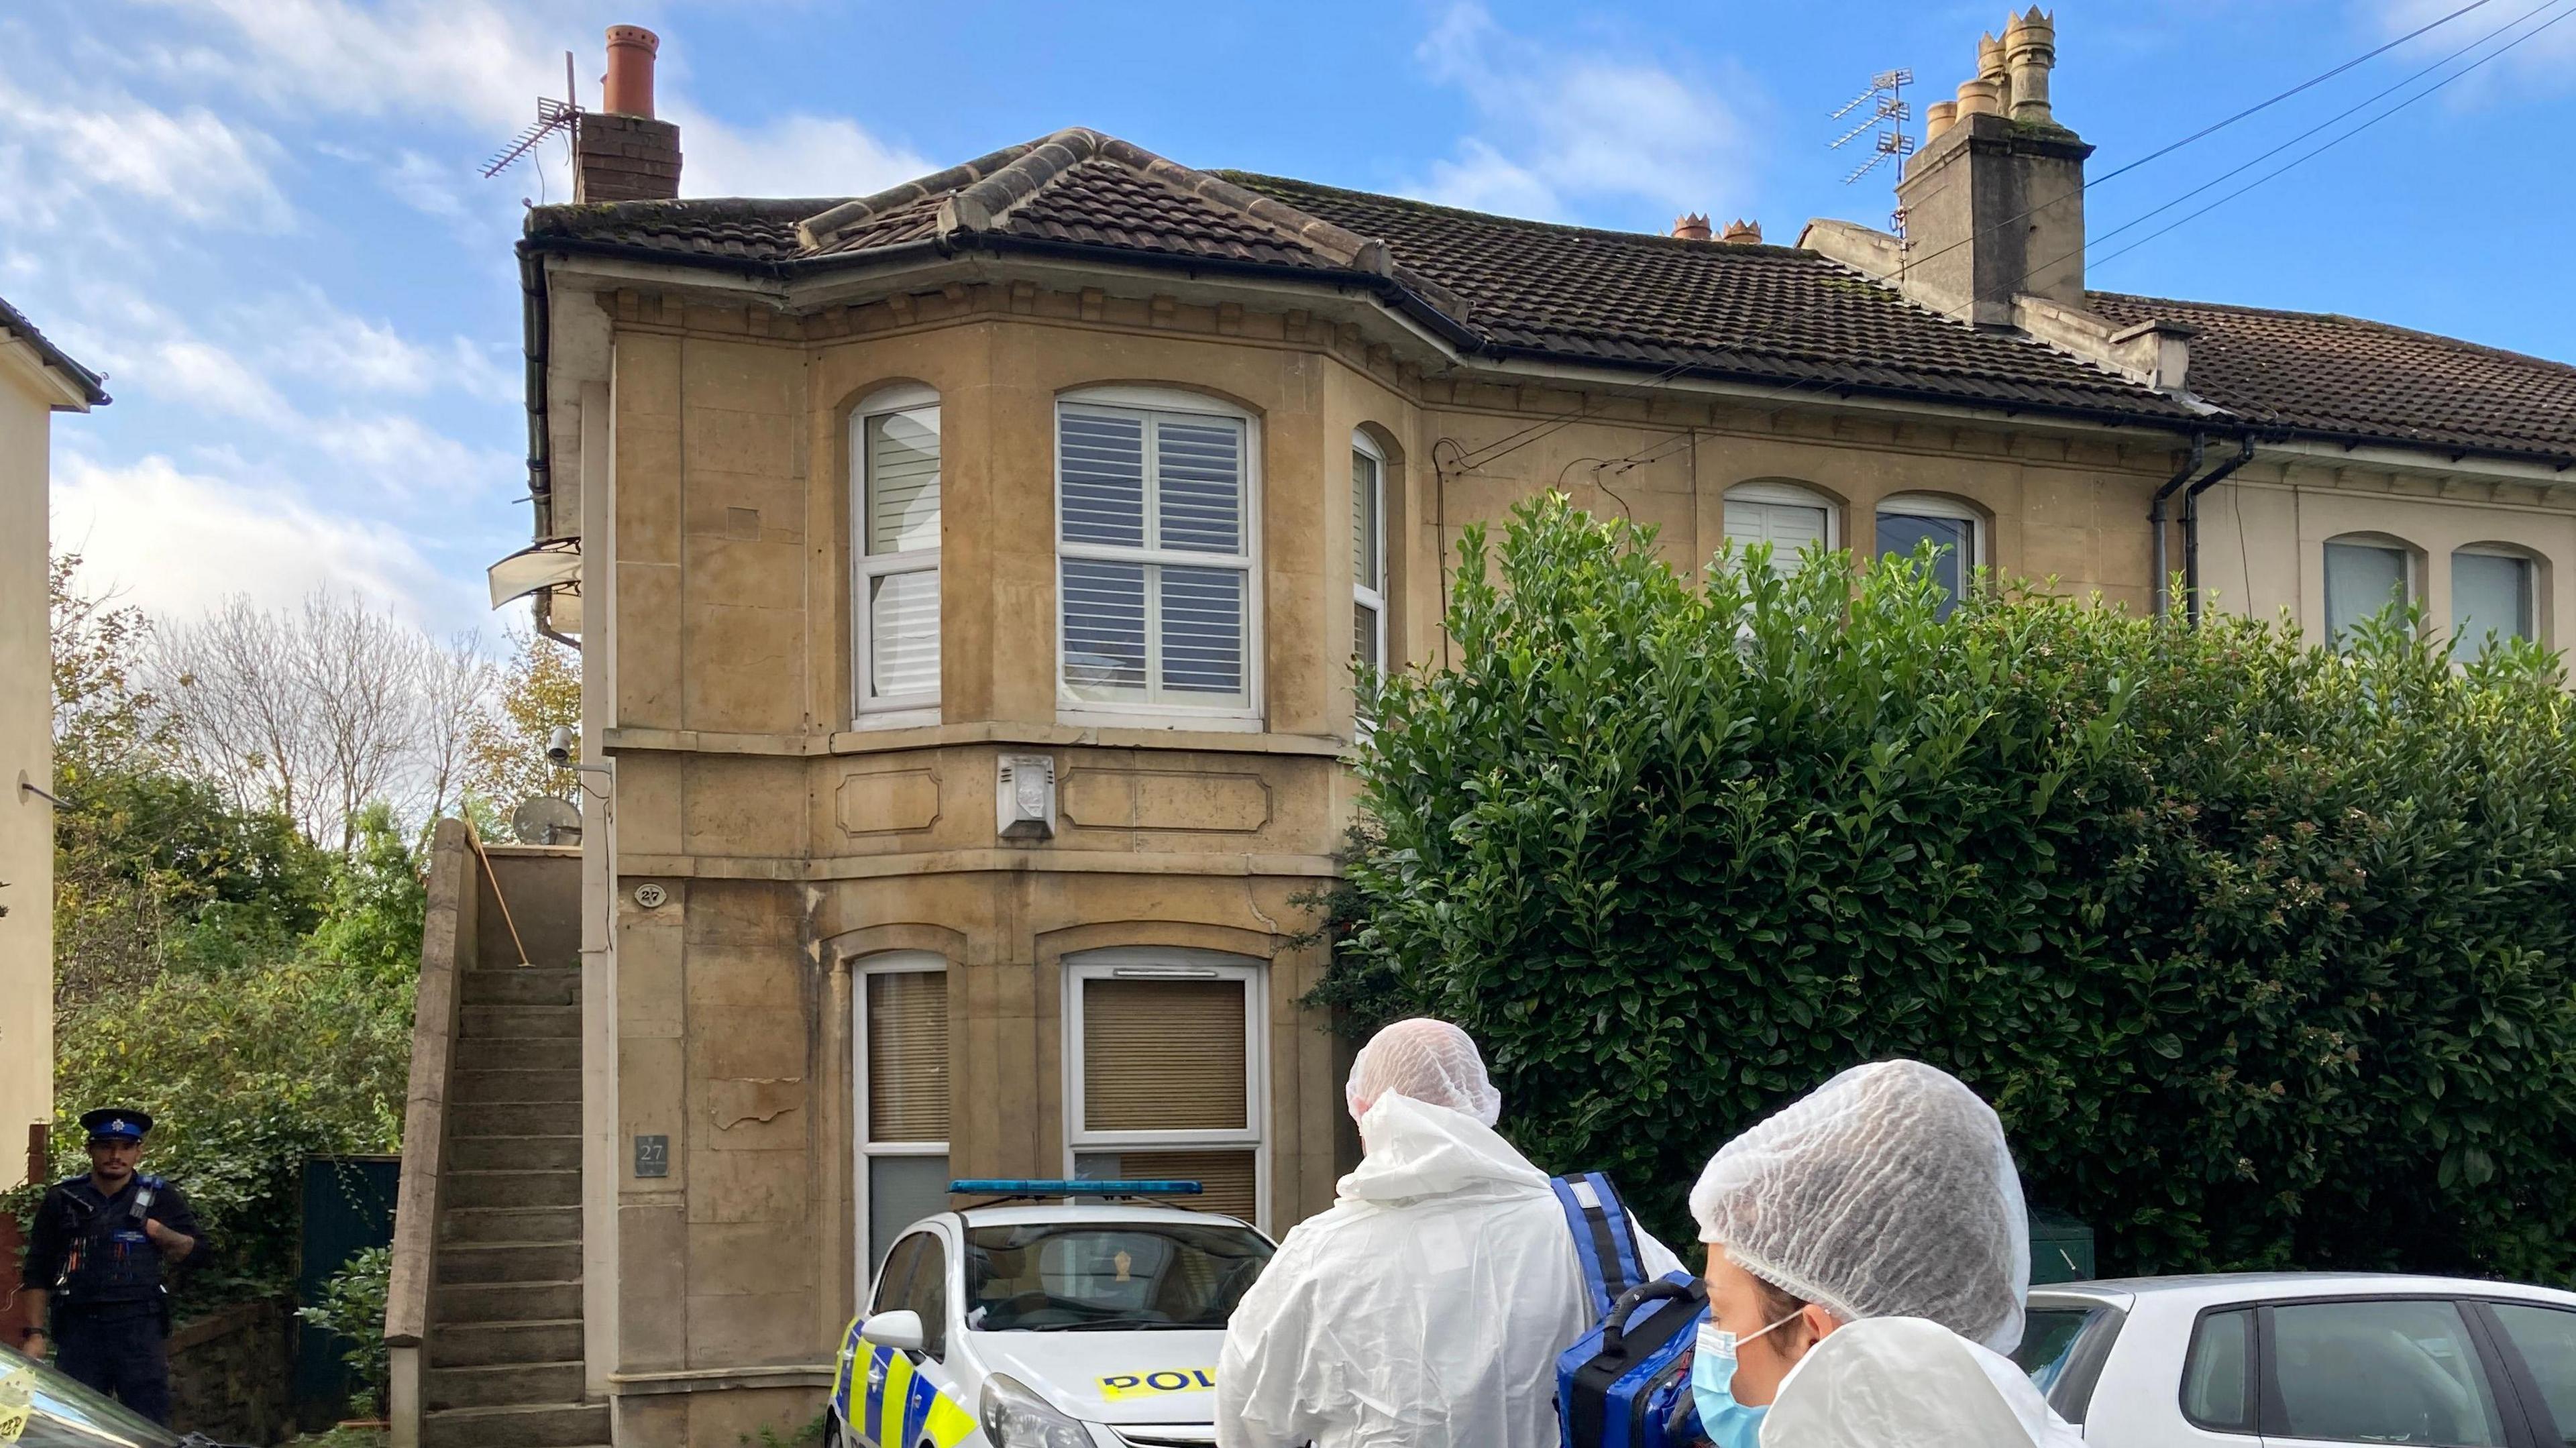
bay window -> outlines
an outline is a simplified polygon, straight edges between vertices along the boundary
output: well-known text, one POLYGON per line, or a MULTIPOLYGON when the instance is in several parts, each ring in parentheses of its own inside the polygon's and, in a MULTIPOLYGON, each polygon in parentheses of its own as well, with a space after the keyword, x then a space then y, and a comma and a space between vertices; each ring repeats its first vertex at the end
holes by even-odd
POLYGON ((1182 1179, 1200 1181, 1205 1192, 1190 1205, 1263 1224, 1265 1097, 1260 963, 1211 951, 1139 948, 1090 951, 1068 958, 1065 1000, 1069 1168, 1075 1177, 1098 1179, 1182 1179))
POLYGON ((940 600, 941 454, 940 409, 936 395, 924 388, 904 387, 875 395, 852 414, 851 458, 859 481, 854 509, 854 704, 863 721, 936 722, 940 677, 940 600))

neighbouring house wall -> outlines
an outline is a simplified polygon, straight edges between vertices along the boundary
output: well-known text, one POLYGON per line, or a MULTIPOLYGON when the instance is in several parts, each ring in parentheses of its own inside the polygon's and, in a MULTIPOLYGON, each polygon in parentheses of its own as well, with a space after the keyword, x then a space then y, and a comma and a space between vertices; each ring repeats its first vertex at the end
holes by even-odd
POLYGON ((53 1117, 52 921, 53 807, 45 798, 18 787, 22 779, 48 791, 53 785, 48 587, 48 475, 50 415, 46 402, 16 387, 12 375, 0 370, 0 884, 0 1024, 0 1189, 24 1181, 28 1127, 53 1117))
MULTIPOLYGON (((2212 608, 2270 619, 2288 616, 2314 641, 2325 634, 2324 551, 2327 541, 2353 534, 2400 544, 2412 555, 2410 596, 2423 604, 2425 630, 2446 637, 2452 628, 2451 558, 2455 550, 2473 545, 2523 554, 2536 565, 2535 618, 2541 644, 2561 649, 2576 641, 2576 596, 2568 586, 2576 571, 2576 492, 2514 477, 2399 472, 2260 460, 2201 498, 2201 584, 2212 608)), ((2178 542, 2173 566, 2182 566, 2178 542)))

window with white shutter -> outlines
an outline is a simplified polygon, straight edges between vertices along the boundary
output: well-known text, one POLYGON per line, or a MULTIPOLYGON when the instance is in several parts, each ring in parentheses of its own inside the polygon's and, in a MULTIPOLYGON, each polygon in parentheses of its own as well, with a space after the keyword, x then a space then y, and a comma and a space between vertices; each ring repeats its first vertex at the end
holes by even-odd
POLYGON ((1267 1100, 1263 1038, 1262 968, 1257 962, 1206 950, 1136 948, 1087 951, 1067 959, 1064 1054, 1071 1088, 1067 1102, 1067 1165, 1076 1178, 1197 1180, 1205 1190, 1192 1204, 1265 1226, 1267 1100))
POLYGON ((1829 550, 1840 545, 1836 506, 1821 495, 1790 483, 1744 483, 1728 490, 1724 500, 1724 527, 1740 559, 1754 544, 1770 544, 1770 569, 1784 576, 1797 570, 1802 552, 1813 545, 1829 550))
POLYGON ((1383 669, 1385 648, 1384 465, 1382 456, 1364 434, 1354 434, 1351 460, 1354 563, 1354 656, 1371 671, 1383 669))
POLYGON ((1062 402, 1059 409, 1058 561, 1062 706, 1070 713, 1116 714, 1120 711, 1244 718, 1254 713, 1258 597, 1253 576, 1255 431, 1245 416, 1156 405, 1125 405, 1128 394, 1104 392, 1062 402))
POLYGON ((903 388, 873 397, 852 415, 851 457, 858 480, 854 509, 854 689, 856 711, 865 723, 936 722, 940 668, 939 550, 941 518, 941 412, 935 395, 922 388, 903 388))

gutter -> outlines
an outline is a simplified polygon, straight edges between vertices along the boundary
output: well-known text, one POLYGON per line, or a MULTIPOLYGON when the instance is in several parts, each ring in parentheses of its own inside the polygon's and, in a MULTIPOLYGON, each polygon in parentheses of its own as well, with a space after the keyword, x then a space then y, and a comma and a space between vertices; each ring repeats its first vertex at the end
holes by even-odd
POLYGON ((542 254, 524 238, 518 245, 523 301, 523 345, 528 441, 529 494, 537 512, 533 533, 538 542, 552 536, 551 456, 547 424, 550 317, 542 254))

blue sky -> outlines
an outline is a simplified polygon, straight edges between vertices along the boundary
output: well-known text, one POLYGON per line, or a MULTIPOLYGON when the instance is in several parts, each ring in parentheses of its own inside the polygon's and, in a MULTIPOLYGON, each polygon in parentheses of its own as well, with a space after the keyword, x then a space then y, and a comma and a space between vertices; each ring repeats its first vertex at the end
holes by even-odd
MULTIPOLYGON (((481 568, 525 539, 514 240, 523 198, 566 198, 560 154, 485 182, 474 167, 561 87, 567 48, 594 104, 605 24, 641 22, 662 34, 661 111, 682 124, 686 194, 854 195, 1072 123, 1108 130, 1192 166, 1248 168, 1589 225, 1660 230, 1683 209, 1756 219, 1780 242, 1817 214, 1885 224, 1885 185, 1844 186, 1828 113, 1889 66, 1916 70, 1918 104, 1950 93, 2005 6, 1883 3, 1600 5, 1453 0, 1237 5, 662 3, 658 0, 7 0, 0 4, 0 291, 111 382, 115 405, 55 427, 55 546, 86 551, 93 580, 154 611, 186 616, 235 591, 283 604, 314 588, 360 592, 430 629, 500 631, 479 603, 481 568)), ((2457 82, 2239 200, 2093 270, 2095 286, 2371 317, 2576 360, 2576 295, 2564 278, 2576 208, 2567 138, 2576 92, 2576 18, 2576 0, 2491 0, 2418 41, 2090 193, 2096 238, 2515 20, 2474 57, 2531 36, 2457 82)), ((2058 7, 2057 115, 2096 144, 2096 176, 2449 11, 2467 0, 2069 0, 2058 7)), ((2336 133, 2332 129, 2095 250, 2098 258, 2336 133)))

